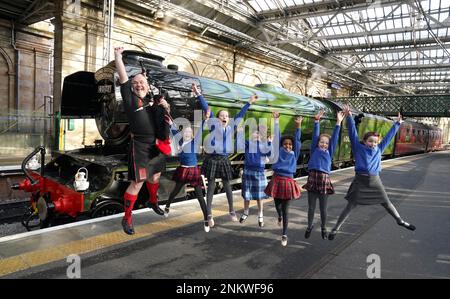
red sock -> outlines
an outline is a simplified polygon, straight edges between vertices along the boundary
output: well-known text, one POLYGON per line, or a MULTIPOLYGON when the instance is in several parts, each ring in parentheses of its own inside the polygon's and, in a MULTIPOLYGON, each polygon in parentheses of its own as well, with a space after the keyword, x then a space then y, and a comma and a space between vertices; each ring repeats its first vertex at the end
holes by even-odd
POLYGON ((132 216, 132 211, 135 203, 137 199, 138 195, 133 195, 127 192, 125 192, 124 197, 124 202, 125 216, 124 216, 130 223, 132 216))
POLYGON ((157 194, 159 186, 159 183, 154 183, 146 182, 146 186, 148 190, 149 194, 149 202, 152 204, 157 204, 158 202, 157 198, 157 194))

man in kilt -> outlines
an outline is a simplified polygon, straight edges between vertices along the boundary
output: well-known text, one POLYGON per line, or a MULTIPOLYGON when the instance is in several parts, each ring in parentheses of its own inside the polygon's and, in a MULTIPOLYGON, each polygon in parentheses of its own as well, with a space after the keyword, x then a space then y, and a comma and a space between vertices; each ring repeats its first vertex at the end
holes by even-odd
POLYGON ((169 136, 169 122, 170 118, 169 111, 169 105, 164 99, 160 99, 158 105, 151 105, 147 96, 150 90, 150 86, 144 73, 135 75, 130 81, 122 59, 123 47, 114 48, 116 69, 118 73, 121 92, 125 112, 128 118, 131 134, 130 146, 129 147, 128 177, 130 184, 124 195, 125 214, 122 220, 123 231, 128 234, 134 234, 134 229, 132 219, 132 211, 139 192, 144 182, 146 182, 150 195, 150 201, 145 204, 157 213, 163 215, 164 211, 160 209, 157 203, 157 194, 159 178, 161 173, 165 168, 165 161, 166 157, 160 150, 167 152, 165 148, 166 141, 169 136), (158 138, 160 143, 159 148, 157 145, 158 138))

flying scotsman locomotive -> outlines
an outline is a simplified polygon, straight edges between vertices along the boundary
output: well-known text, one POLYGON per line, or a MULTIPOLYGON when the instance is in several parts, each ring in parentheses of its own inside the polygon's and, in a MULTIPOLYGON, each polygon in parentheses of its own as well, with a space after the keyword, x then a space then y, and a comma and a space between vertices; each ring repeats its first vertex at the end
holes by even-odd
MULTIPOLYGON (((48 162, 44 161, 45 148, 39 147, 23 161, 22 168, 27 178, 11 188, 24 190, 30 193, 30 210, 24 217, 22 222, 28 230, 33 226, 46 227, 61 216, 76 218, 81 215, 96 217, 123 212, 123 195, 128 185, 126 153, 130 135, 126 116, 123 109, 114 60, 96 72, 80 71, 67 76, 64 81, 61 105, 61 116, 67 118, 95 118, 98 129, 105 143, 74 150, 55 153, 53 159, 48 162), (42 167, 34 170, 27 168, 32 158, 40 153, 42 167)), ((171 107, 171 113, 174 119, 180 117, 193 121, 194 111, 200 109, 191 88, 192 83, 197 84, 214 112, 226 108, 233 115, 246 103, 252 94, 257 94, 259 100, 247 111, 246 118, 266 118, 270 129, 271 114, 274 110, 281 112, 280 127, 283 134, 293 133, 295 116, 300 115, 304 117, 302 125, 302 153, 298 161, 298 175, 306 172, 315 114, 321 109, 326 112, 321 122, 321 132, 331 134, 336 120, 335 116, 341 104, 326 100, 318 100, 295 94, 282 88, 264 84, 260 84, 253 87, 206 78, 179 71, 175 65, 163 66, 164 58, 151 54, 133 51, 124 51, 123 58, 129 77, 146 70, 154 96, 164 92, 171 107)), ((442 147, 442 133, 440 129, 413 121, 404 121, 395 139, 383 153, 390 157, 437 150, 442 147)), ((359 136, 363 136, 366 131, 376 131, 384 135, 392 125, 393 121, 384 117, 365 113, 354 110, 359 136)), ((352 162, 351 148, 346 127, 343 124, 333 161, 333 166, 338 167, 352 162)), ((172 183, 167 179, 178 164, 176 157, 169 157, 166 172, 162 178, 159 193, 160 200, 165 200, 172 183)), ((148 197, 147 189, 142 187, 136 206, 143 206, 148 197)), ((242 167, 240 154, 231 155, 232 163, 237 170, 242 167)), ((239 171, 235 171, 238 180, 239 171)), ((180 196, 186 197, 186 192, 180 196)))

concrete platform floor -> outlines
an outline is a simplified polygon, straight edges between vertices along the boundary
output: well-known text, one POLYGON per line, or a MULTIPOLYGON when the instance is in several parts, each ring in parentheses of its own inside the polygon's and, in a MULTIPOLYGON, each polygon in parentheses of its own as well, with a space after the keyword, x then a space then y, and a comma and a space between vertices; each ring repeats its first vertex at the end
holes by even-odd
MULTIPOLYGON (((117 215, 25 234, 0 238, 0 277, 5 278, 66 278, 68 269, 73 265, 72 254, 80 257, 81 278, 153 278, 240 279, 313 278, 366 278, 370 276, 385 278, 450 278, 450 152, 446 151, 384 161, 381 178, 391 199, 404 219, 417 226, 417 230, 413 232, 398 226, 391 216, 380 206, 359 206, 351 215, 334 241, 322 240, 320 236, 320 223, 317 206, 315 228, 310 239, 303 238, 307 221, 307 194, 303 192, 301 200, 291 202, 287 248, 280 245, 281 230, 277 225, 275 208, 272 199, 265 202, 265 227, 261 228, 257 225, 256 206, 252 206, 250 215, 244 224, 229 221, 227 202, 223 195, 217 196, 213 203, 216 225, 208 234, 203 231, 201 212, 196 201, 185 202, 172 205, 170 215, 167 219, 147 210, 138 211, 134 216, 136 235, 130 236, 123 234, 120 223, 121 215, 117 215)), ((329 198, 328 214, 328 228, 333 226, 346 203, 344 196, 354 175, 354 169, 350 168, 334 172, 331 177, 337 192, 329 198)), ((242 212, 242 198, 235 192, 235 208, 242 212)), ((303 184, 306 178, 300 178, 299 184, 303 184)))

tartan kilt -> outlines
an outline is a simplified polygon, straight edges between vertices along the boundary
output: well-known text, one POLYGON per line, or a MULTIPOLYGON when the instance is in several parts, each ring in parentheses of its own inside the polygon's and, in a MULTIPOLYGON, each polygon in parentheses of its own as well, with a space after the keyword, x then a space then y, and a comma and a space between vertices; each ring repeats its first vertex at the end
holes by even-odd
POLYGON ((226 180, 231 180, 233 177, 233 172, 230 161, 228 156, 214 155, 207 155, 202 165, 202 173, 208 180, 212 180, 216 178, 220 178, 226 180))
POLYGON ((324 172, 314 170, 310 170, 306 184, 301 187, 309 191, 321 194, 334 194, 334 188, 331 182, 329 174, 324 172))
POLYGON ((264 192, 269 196, 276 198, 285 200, 298 199, 300 198, 301 194, 300 188, 294 179, 289 177, 279 176, 274 174, 274 175, 268 184, 264 192))
POLYGON ((142 182, 151 179, 154 174, 164 171, 166 166, 166 156, 161 153, 156 147, 154 143, 147 141, 150 139, 145 136, 136 136, 131 138, 130 142, 128 160, 128 179, 131 181, 142 182))
POLYGON ((187 184, 189 184, 194 187, 203 185, 202 184, 201 174, 201 170, 199 166, 191 167, 185 167, 179 166, 175 171, 172 177, 172 180, 176 182, 181 182, 187 184))
POLYGON ((265 175, 264 171, 258 171, 248 170, 244 169, 242 180, 242 197, 246 200, 259 200, 268 198, 264 191, 267 185, 267 179, 265 175))

